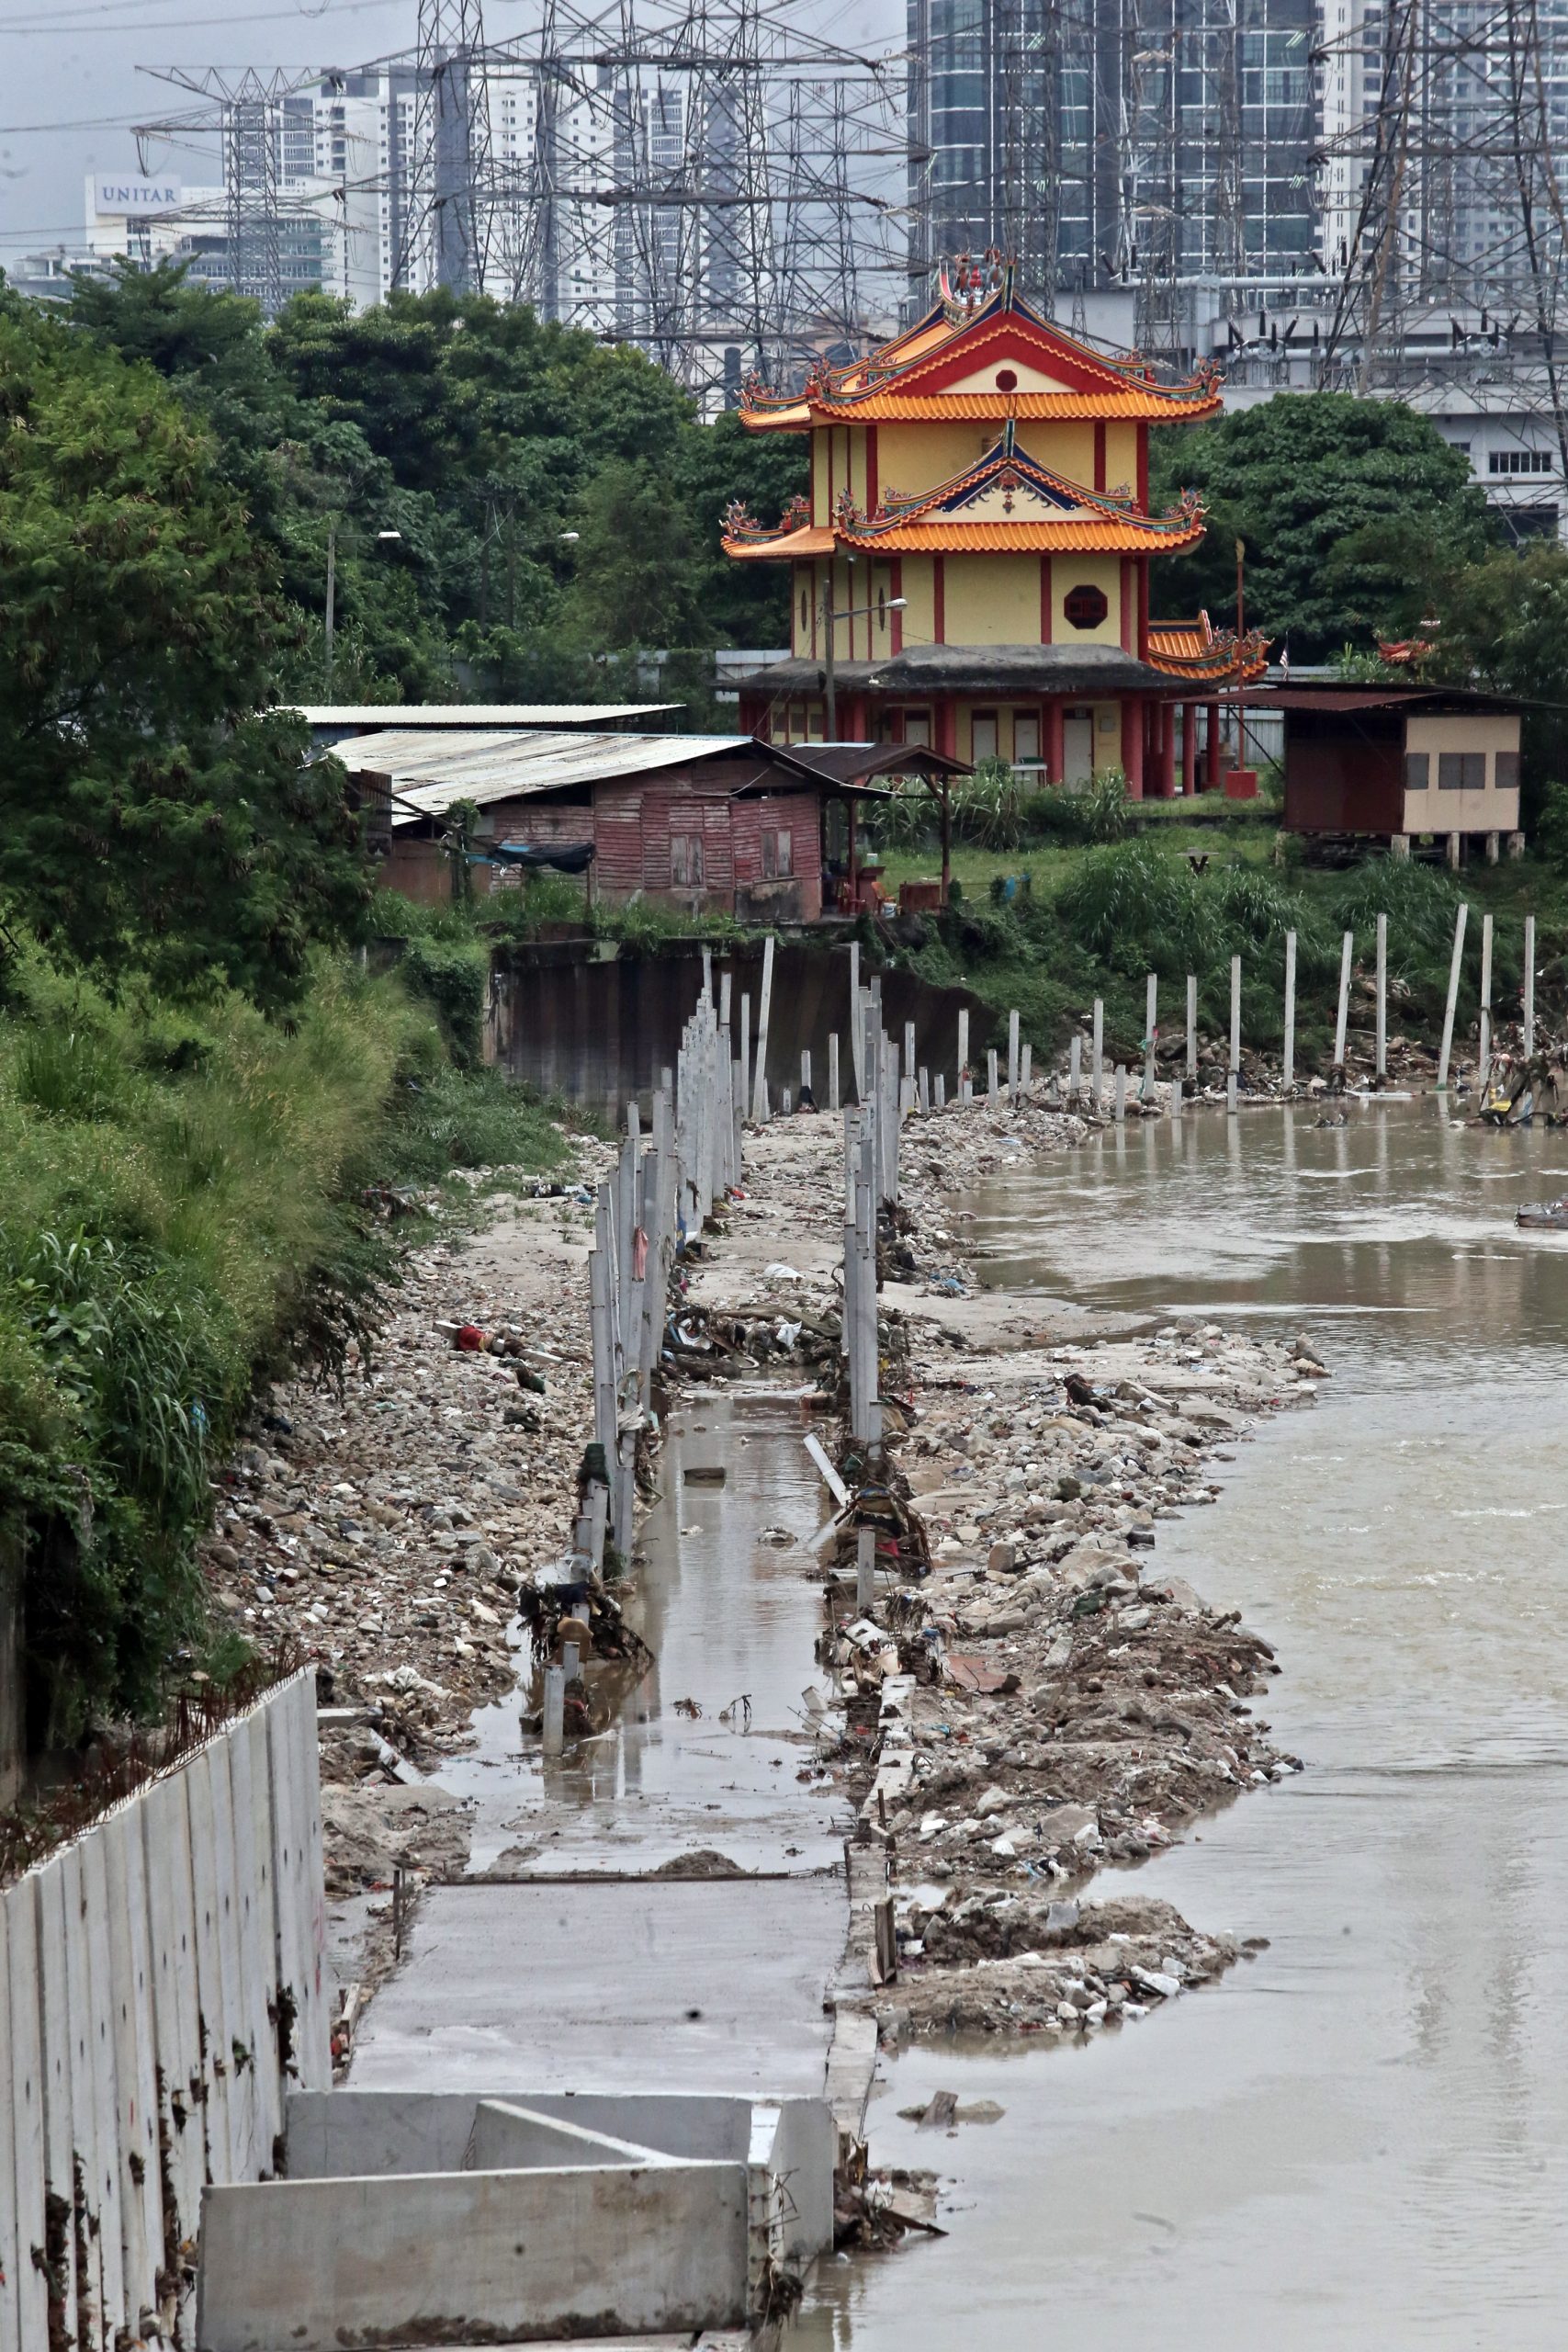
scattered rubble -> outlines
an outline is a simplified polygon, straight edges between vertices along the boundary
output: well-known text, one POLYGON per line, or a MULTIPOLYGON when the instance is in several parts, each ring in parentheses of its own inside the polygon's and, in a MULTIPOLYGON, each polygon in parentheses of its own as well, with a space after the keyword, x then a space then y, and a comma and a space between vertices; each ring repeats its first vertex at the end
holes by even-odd
MULTIPOLYGON (((368 1362, 354 1361, 341 1390, 298 1380, 276 1384, 259 1403, 254 1435, 223 1470, 204 1563, 214 1603, 243 1635, 269 1646, 285 1634, 317 1669, 321 1708, 328 1886, 335 1893, 387 1884, 394 1866, 443 1876, 462 1866, 468 1833, 438 1792, 400 1786, 468 1743, 471 1712, 515 1686, 523 1638, 518 1611, 535 1574, 566 1554, 585 1429, 592 1427, 583 1269, 592 1231, 580 1188, 558 1187, 537 1198, 487 1197, 488 1226, 464 1232, 443 1228, 412 1250, 368 1362)), ((597 1174, 611 1158, 601 1142, 571 1137, 581 1169, 597 1174)))
MULTIPOLYGON (((906 1128, 900 1207, 882 1235, 886 1465, 876 1480, 842 1447, 838 1467, 854 1493, 828 1566, 802 1554, 802 1573, 825 1575, 829 1622, 823 1646, 848 1710, 835 1771, 863 1797, 863 1832, 886 1849, 889 1884, 870 1998, 885 2040, 960 2027, 1062 2036, 1116 2023, 1223 1973, 1239 1955, 1233 1940, 1199 1934, 1159 1902, 1088 1896, 1098 1871, 1136 1863, 1220 1803, 1298 1770, 1248 1708, 1276 1667, 1265 1641, 1156 1566, 1156 1521, 1214 1498, 1213 1464, 1262 1412, 1310 1396, 1325 1370, 1307 1341, 1255 1341, 1190 1321, 1130 1333, 1126 1317, 1064 1341, 1047 1306, 980 1288, 955 1195, 1090 1132, 1037 1084, 1022 1104, 953 1106, 906 1128), (874 1525, 879 1591, 869 1613, 853 1599, 856 1515, 874 1525)), ((530 1641, 549 1648, 570 1589, 537 1574, 565 1558, 592 1412, 583 1268, 592 1230, 580 1197, 502 1204, 488 1230, 417 1248, 371 1363, 339 1394, 281 1384, 225 1479, 208 1566, 219 1600, 258 1640, 291 1634, 319 1662, 330 1883, 340 1892, 461 1869, 468 1838, 462 1814, 422 1774, 468 1740, 471 1710, 516 1687, 530 1641)), ((693 1384, 788 1363, 835 1403, 841 1309, 842 1132, 835 1119, 781 1119, 750 1138, 751 1176, 684 1261, 664 1359, 665 1376, 693 1384)), ((615 1604, 591 1595, 595 1663, 642 1658, 615 1604)), ((670 1866, 693 1876, 728 1872, 726 1857, 702 1850, 670 1866)), ((585 1171, 608 1166, 607 1148, 576 1138, 585 1171)), ((856 2226, 890 2227, 886 2209, 862 2200, 856 2226)), ((601 1670, 595 1703, 615 1703, 601 1670)))
MULTIPOLYGON (((900 1151, 900 1204, 881 1233, 886 1470, 879 1476, 842 1445, 838 1466, 855 1494, 840 1519, 820 1658, 835 1669, 849 1717, 839 1769, 863 1795, 863 1831, 886 1852, 890 1914, 881 1949, 863 1939, 884 2040, 958 2028, 1074 2035, 1122 2021, 1224 1973, 1246 1948, 1195 1931, 1163 1902, 1087 1899, 1088 1883, 1105 1867, 1135 1865, 1232 1796, 1299 1770, 1248 1706, 1277 1668, 1268 1642, 1156 1565, 1156 1521, 1216 1498, 1213 1467, 1266 1411, 1311 1399, 1325 1370, 1308 1340, 1257 1340, 1194 1321, 1055 1345, 1044 1306, 1017 1345, 1019 1300, 978 1290, 953 1195, 1046 1148, 1072 1148, 1088 1131, 1034 1091, 1025 1106, 958 1106, 907 1125, 900 1151), (879 1592, 869 1613, 854 1598, 857 1526, 873 1526, 879 1592), (956 1329, 954 1295, 971 1300, 956 1329)), ((756 1138, 751 1164, 772 1216, 790 1214, 781 1194, 837 1174, 838 1139, 802 1139, 798 1122, 756 1138)))

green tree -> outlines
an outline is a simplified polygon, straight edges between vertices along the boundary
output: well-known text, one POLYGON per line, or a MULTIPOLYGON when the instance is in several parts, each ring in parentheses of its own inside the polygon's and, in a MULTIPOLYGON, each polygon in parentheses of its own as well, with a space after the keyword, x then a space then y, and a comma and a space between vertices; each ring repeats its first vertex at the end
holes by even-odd
POLYGON ((277 657, 279 691, 309 700, 321 694, 326 537, 337 527, 337 691, 364 698, 446 698, 466 692, 612 699, 628 689, 615 650, 779 643, 787 627, 787 579, 779 566, 733 566, 719 547, 724 508, 734 496, 771 519, 806 479, 801 442, 744 434, 732 415, 703 424, 689 395, 642 353, 477 297, 400 295, 364 313, 320 293, 297 297, 269 329, 254 304, 190 283, 176 265, 82 288, 70 316, 91 340, 156 368, 217 439, 219 472, 243 500, 255 534, 276 549, 281 593, 299 616, 277 657))
POLYGON ((1568 550, 1554 542, 1538 542, 1520 551, 1499 548, 1472 564, 1435 564, 1427 575, 1426 591, 1438 622, 1428 673, 1455 683, 1477 684, 1516 696, 1523 703, 1523 821, 1531 829, 1543 810, 1548 786, 1568 785, 1568 550))
POLYGON ((1160 567, 1156 595, 1161 611, 1207 609, 1216 621, 1235 621, 1236 538, 1247 549, 1247 618, 1300 659, 1327 659, 1349 639, 1404 630, 1418 619, 1433 562, 1460 563, 1482 557, 1495 527, 1464 457, 1446 444, 1427 418, 1399 401, 1324 392, 1280 395, 1191 429, 1153 436, 1151 486, 1156 503, 1186 486, 1201 492, 1209 507, 1207 537, 1198 548, 1160 567))
POLYGON ((312 942, 345 936, 361 920, 368 887, 336 765, 305 768, 303 727, 288 714, 257 715, 272 698, 288 620, 276 591, 276 563, 219 470, 213 443, 154 376, 10 296, 0 296, 0 896, 45 938, 107 971, 139 963, 185 989, 221 978, 270 1008, 289 1003, 301 988, 312 942))

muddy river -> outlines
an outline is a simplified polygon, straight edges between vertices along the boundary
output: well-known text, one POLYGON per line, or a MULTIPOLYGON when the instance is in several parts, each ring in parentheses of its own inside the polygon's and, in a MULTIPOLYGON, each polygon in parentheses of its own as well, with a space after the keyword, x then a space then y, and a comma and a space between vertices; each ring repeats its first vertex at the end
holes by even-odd
POLYGON ((1280 1417, 1238 1451, 1220 1503, 1160 1528, 1158 1558, 1274 1641, 1284 1668, 1263 1710, 1306 1774, 1242 1801, 1137 1877, 1203 1927, 1269 1938, 1270 1948, 1220 1984, 1081 2048, 924 2045, 886 2066, 870 2117, 876 2158, 930 2165, 947 2179, 949 2235, 878 2260, 830 2265, 792 2341, 815 2352, 1032 2352, 1059 2328, 1087 2352, 1256 2352, 1562 2346, 1568 2322, 1568 1246, 1512 1228, 1516 1204, 1568 1190, 1568 1136, 1457 1131, 1432 1102, 1353 1111, 1344 1130, 1278 1109, 1134 1128, 974 1202, 992 1277, 1102 1305, 1306 1330, 1334 1372, 1315 1409, 1280 1417), (1001 2120, 936 2137, 897 2117, 941 2087, 1003 2107, 1001 2120))

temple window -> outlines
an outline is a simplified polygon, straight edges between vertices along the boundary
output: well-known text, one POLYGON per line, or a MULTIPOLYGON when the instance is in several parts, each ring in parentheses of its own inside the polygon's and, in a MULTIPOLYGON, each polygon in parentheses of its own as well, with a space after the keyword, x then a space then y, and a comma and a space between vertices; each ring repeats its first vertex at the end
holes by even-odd
POLYGON ((1109 614, 1109 603, 1105 593, 1097 586, 1085 583, 1076 586, 1067 592, 1063 604, 1064 616, 1070 625, 1078 629, 1091 629, 1104 623, 1109 614))
POLYGON ((984 760, 996 758, 998 754, 998 720, 995 712, 975 712, 972 721, 972 760, 976 764, 984 760))

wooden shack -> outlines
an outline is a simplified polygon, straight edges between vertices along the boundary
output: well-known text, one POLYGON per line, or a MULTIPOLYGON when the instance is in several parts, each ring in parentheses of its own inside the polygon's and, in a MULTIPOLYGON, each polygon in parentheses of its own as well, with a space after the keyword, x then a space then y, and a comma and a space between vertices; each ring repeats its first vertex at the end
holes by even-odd
POLYGON ((586 873, 591 894, 610 904, 641 899, 697 913, 721 911, 752 922, 810 923, 821 919, 829 829, 848 831, 847 809, 883 787, 823 774, 749 736, 671 736, 482 729, 443 732, 390 729, 339 742, 336 748, 359 803, 389 808, 389 840, 378 876, 382 885, 430 904, 451 899, 454 874, 466 865, 478 897, 513 886, 532 867, 586 873))
POLYGON ((1354 684, 1325 680, 1252 690, 1247 698, 1249 709, 1274 709, 1284 713, 1285 827, 1301 833, 1365 835, 1387 840, 1395 854, 1407 854, 1413 838, 1442 838, 1456 862, 1466 840, 1480 839, 1488 856, 1496 857, 1502 842, 1519 849, 1519 714, 1517 703, 1465 688, 1397 683, 1354 684))

